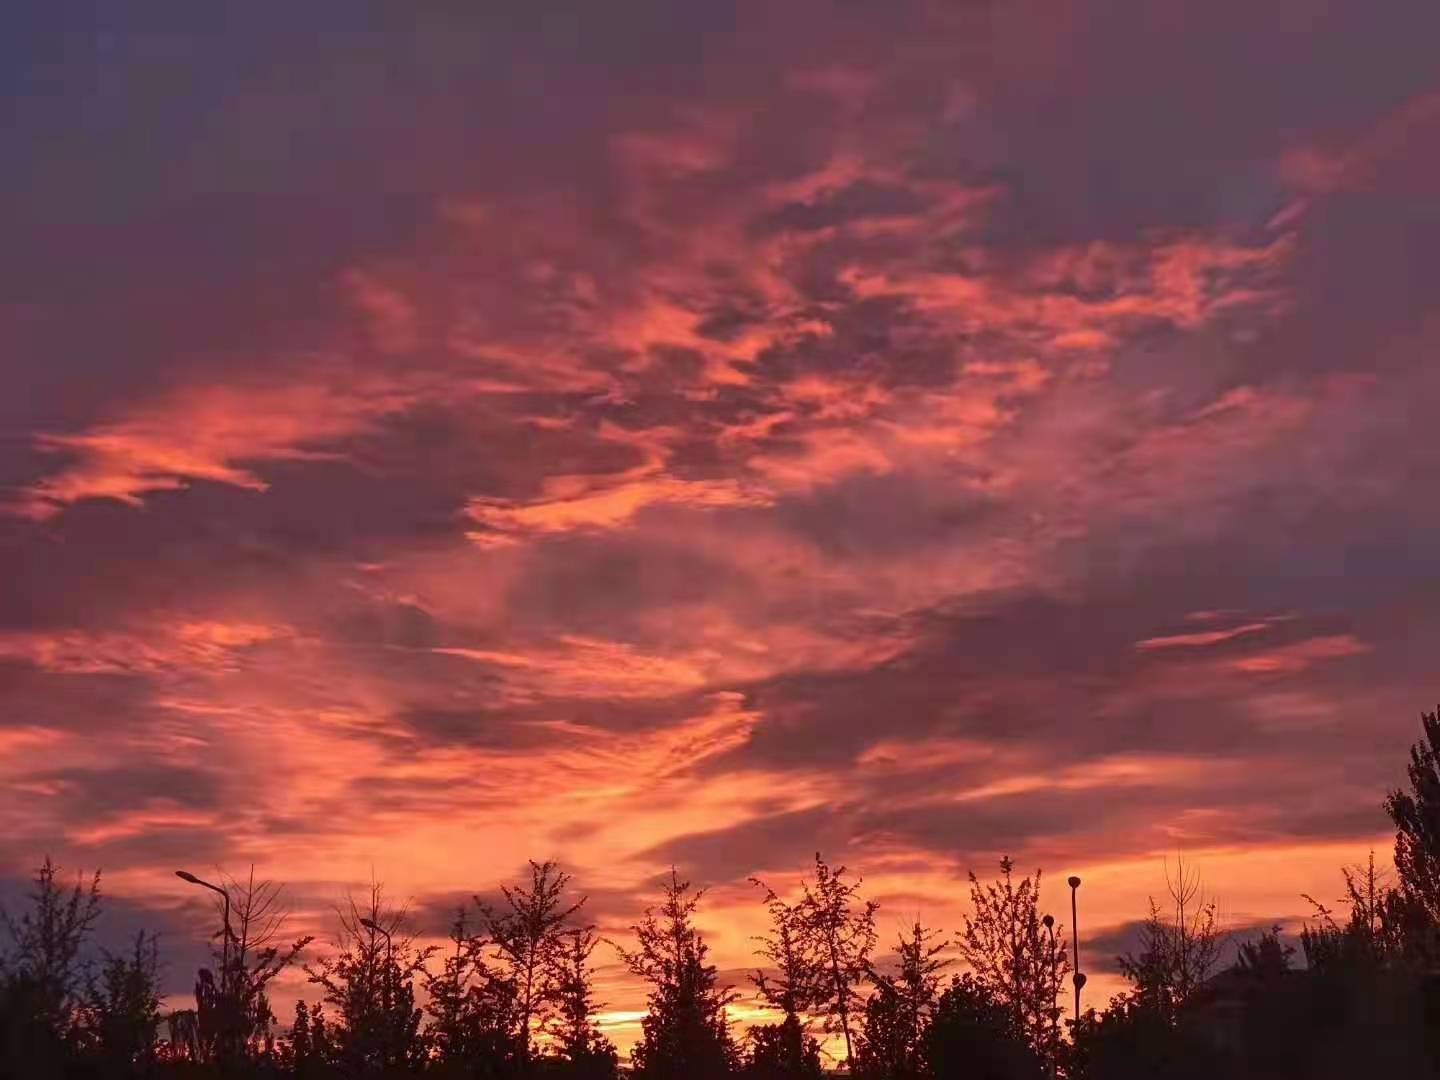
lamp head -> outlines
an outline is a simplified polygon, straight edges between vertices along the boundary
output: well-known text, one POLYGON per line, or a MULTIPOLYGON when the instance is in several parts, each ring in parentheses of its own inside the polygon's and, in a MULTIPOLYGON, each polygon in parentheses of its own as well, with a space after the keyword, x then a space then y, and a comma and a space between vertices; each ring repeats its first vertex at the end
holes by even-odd
POLYGON ((362 917, 358 920, 361 926, 372 931, 383 932, 376 922, 371 919, 362 917))
POLYGON ((1075 972, 1073 976, 1073 981, 1077 990, 1083 988, 1087 981, 1087 976, 1082 972, 1075 972))
POLYGON ((176 870, 176 876, 185 881, 192 884, 201 884, 200 880, 193 874, 183 870, 176 870))
POLYGON ((1077 889, 1081 884, 1081 879, 1077 876, 1072 876, 1068 878, 1068 883, 1071 889, 1077 889))
POLYGON ((1055 922, 1054 916, 1047 913, 1042 919, 1043 925, 1048 929, 1053 927, 1055 922))

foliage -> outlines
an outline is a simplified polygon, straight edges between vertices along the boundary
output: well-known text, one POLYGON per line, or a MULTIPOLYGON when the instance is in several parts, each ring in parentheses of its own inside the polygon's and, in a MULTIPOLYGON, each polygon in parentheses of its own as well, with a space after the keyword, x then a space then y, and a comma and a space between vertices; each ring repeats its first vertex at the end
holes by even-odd
POLYGON ((896 974, 887 974, 872 968, 869 977, 874 989, 866 1002, 853 1073, 868 1080, 907 1080, 923 1075, 922 1039, 939 992, 940 972, 952 962, 939 956, 950 942, 938 939, 938 932, 924 928, 916 919, 908 935, 900 936, 895 948, 896 974))
POLYGON ((439 973, 422 973, 431 1020, 427 1033, 434 1067, 447 1077, 505 1077, 518 1069, 516 1056, 518 1019, 514 981, 489 968, 484 960, 485 939, 470 933, 463 908, 456 915, 449 932, 450 945, 439 973))
POLYGON ((555 1006, 549 1030, 559 1057, 568 1067, 565 1071, 571 1076, 588 1080, 603 1080, 618 1074, 618 1056, 614 1046, 599 1030, 592 1018, 601 1006, 594 999, 590 958, 599 943, 593 928, 585 927, 566 931, 549 959, 555 1006))
POLYGON ((878 904, 860 899, 860 879, 847 884, 844 865, 832 870, 817 851, 815 858, 815 882, 803 882, 797 924, 800 931, 800 948, 804 954, 817 956, 822 976, 816 980, 812 1006, 825 1018, 826 1031, 843 1036, 847 1065, 853 1060, 852 1017, 863 1005, 858 989, 869 974, 869 959, 876 942, 875 919, 878 904))
POLYGON ((427 1054, 420 1030, 422 1012, 416 1007, 414 982, 432 951, 416 949, 411 938, 404 936, 405 911, 385 904, 382 885, 373 882, 363 908, 351 895, 344 908, 337 910, 340 927, 335 953, 305 967, 311 982, 322 988, 322 1002, 335 1010, 322 1048, 312 1054, 332 1060, 347 1077, 365 1078, 420 1068, 427 1054))
POLYGON ((976 983, 1010 1012, 1012 1026, 1042 1059, 1053 1062, 1059 1054, 1061 1040, 1058 998, 1070 967, 1060 927, 1038 911, 1041 874, 1015 881, 1010 858, 1000 860, 1001 878, 983 887, 972 871, 969 877, 973 915, 966 917, 963 933, 956 946, 973 972, 976 983))
POLYGON ((1432 963, 1440 959, 1440 885, 1440 707, 1434 712, 1422 715, 1422 739, 1412 746, 1407 770, 1409 790, 1393 790, 1386 799, 1385 808, 1396 828, 1394 860, 1399 879, 1399 900, 1394 902, 1395 914, 1402 917, 1407 946, 1412 953, 1419 953, 1432 963))
POLYGON ((786 1080, 818 1080, 824 1073, 819 1042, 808 1034, 800 1017, 788 1013, 779 1023, 754 1025, 747 1034, 749 1049, 744 1072, 758 1080, 768 1080, 782 1078, 786 1080))
POLYGON ((925 1075, 941 1080, 1040 1080, 1048 1075, 1045 1065, 1027 1042, 1024 1031, 1016 1025, 1012 1008, 995 997, 991 989, 968 972, 952 981, 934 1005, 930 1021, 920 1040, 921 1066, 925 1075))
POLYGON ((711 1080, 732 1073, 738 1064, 738 1053, 729 1032, 725 1007, 736 998, 727 988, 718 987, 715 967, 707 962, 708 949, 693 921, 703 892, 689 893, 689 885, 672 869, 660 907, 647 909, 643 920, 632 928, 638 947, 633 951, 616 947, 630 971, 650 985, 649 1011, 642 1021, 642 1036, 632 1052, 633 1073, 640 1080, 711 1080))
POLYGON ((1167 1021, 1173 1020, 1177 1011, 1214 970, 1218 964, 1224 940, 1217 923, 1216 904, 1205 896, 1198 873, 1191 871, 1180 859, 1174 877, 1166 867, 1166 882, 1170 903, 1168 912, 1151 897, 1149 914, 1140 931, 1141 946, 1138 952, 1125 954, 1119 958, 1120 970, 1134 984, 1135 992, 1142 1004, 1167 1021))
POLYGON ((270 982, 295 962, 314 938, 303 935, 287 947, 278 943, 289 913, 282 905, 283 891, 279 884, 266 880, 256 881, 253 866, 246 881, 227 878, 223 887, 229 899, 228 913, 223 900, 217 902, 222 924, 216 934, 221 942, 218 948, 212 946, 215 968, 201 968, 196 977, 194 1023, 186 1026, 189 1034, 187 1052, 191 1059, 231 1067, 244 1060, 274 1055, 273 1026, 276 1020, 266 991, 270 982))
POLYGON ((0 908, 0 922, 10 943, 0 958, 0 1053, 0 1067, 18 1073, 22 1067, 57 1067, 76 1035, 77 1013, 82 1006, 87 972, 81 955, 101 910, 100 875, 97 871, 87 884, 81 875, 68 890, 58 882, 59 869, 47 855, 33 877, 28 907, 18 915, 0 908))
POLYGON ((547 1026, 559 994, 555 976, 565 925, 583 906, 585 898, 566 906, 561 898, 571 877, 559 870, 554 862, 535 863, 532 859, 530 886, 502 886, 503 908, 478 901, 497 960, 515 988, 517 1049, 521 1062, 530 1061, 534 1032, 547 1026))
POLYGON ((90 974, 79 1013, 78 1025, 85 1048, 115 1071, 124 1065, 149 1063, 155 1057, 155 1036, 161 1020, 160 967, 157 937, 139 931, 129 953, 119 954, 105 951, 99 972, 90 974))

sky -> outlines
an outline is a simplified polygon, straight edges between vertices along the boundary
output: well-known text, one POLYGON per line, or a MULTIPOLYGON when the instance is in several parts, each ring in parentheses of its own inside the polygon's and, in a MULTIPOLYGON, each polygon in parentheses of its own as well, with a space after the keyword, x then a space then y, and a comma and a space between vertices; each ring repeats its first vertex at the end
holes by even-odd
MULTIPOLYGON (((1440 630, 1440 364, 1440 7, 1422 0, 839 2, 250 3, 23 4, 0 43, 0 566, 0 894, 50 852, 67 870, 104 868, 114 929, 160 928, 181 1004, 212 912, 174 869, 285 881, 295 930, 334 935, 334 903, 376 878, 432 934, 455 904, 553 857, 571 872, 602 932, 621 941, 670 868, 709 891, 701 920, 723 973, 741 988, 764 914, 750 876, 792 890, 817 851, 863 875, 886 941, 915 916, 954 934, 966 913, 966 873, 1045 869, 1045 900, 1069 925, 1067 875, 1080 874, 1081 951, 1096 1006, 1118 986, 1113 956, 1180 855, 1200 871, 1230 928, 1289 926, 1340 889, 1339 869, 1391 844, 1382 804, 1433 701, 1440 630)), ((628 1046, 645 993, 601 950, 607 1025, 628 1046)))

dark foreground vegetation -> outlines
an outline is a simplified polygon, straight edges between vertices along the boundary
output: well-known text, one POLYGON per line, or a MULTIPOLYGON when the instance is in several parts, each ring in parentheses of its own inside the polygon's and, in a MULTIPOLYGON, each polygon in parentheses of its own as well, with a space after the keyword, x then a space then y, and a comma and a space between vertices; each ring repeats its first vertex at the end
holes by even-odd
POLYGON ((1392 792, 1384 804, 1397 829, 1393 883, 1369 864, 1341 871, 1347 897, 1338 911, 1318 903, 1295 948, 1276 930, 1240 944, 1236 963, 1221 967, 1222 934, 1193 874, 1180 867, 1163 906, 1153 903, 1136 951, 1119 958, 1132 987, 1102 1010, 1067 1016, 1066 1002, 1085 977, 1074 970, 1063 927, 1038 908, 1040 877, 1016 879, 1007 859, 994 883, 970 882, 972 913, 953 942, 917 923, 885 953, 877 952, 876 905, 860 896, 859 882, 820 858, 793 902, 756 880, 772 922, 751 981, 775 1020, 737 1037, 725 1017, 733 992, 720 984, 694 919, 702 895, 672 872, 657 903, 616 949, 627 968, 651 987, 640 1040, 626 1066, 596 1024, 591 957, 601 942, 584 918, 584 900, 567 902, 569 878, 552 863, 532 864, 529 882, 502 890, 503 902, 458 911, 446 947, 420 947, 378 886, 342 910, 337 948, 312 962, 309 939, 286 940, 278 887, 252 878, 212 887, 219 897, 211 963, 197 973, 194 1010, 162 1008, 157 942, 143 933, 121 954, 89 951, 101 901, 99 877, 65 886, 48 860, 37 873, 27 910, 4 913, 5 949, 0 955, 0 1076, 7 1080, 162 1078, 484 1078, 488 1080, 607 1080, 626 1068, 642 1080, 807 1079, 840 1067, 865 1080, 1068 1080, 1440 1077, 1440 718, 1423 716, 1424 736, 1411 752, 1408 789, 1392 792), (315 991, 283 1026, 270 1007, 268 987, 290 967, 302 969, 315 991), (841 1049, 833 1062, 821 1054, 820 1033, 841 1049), (957 956, 964 973, 946 970, 957 956))

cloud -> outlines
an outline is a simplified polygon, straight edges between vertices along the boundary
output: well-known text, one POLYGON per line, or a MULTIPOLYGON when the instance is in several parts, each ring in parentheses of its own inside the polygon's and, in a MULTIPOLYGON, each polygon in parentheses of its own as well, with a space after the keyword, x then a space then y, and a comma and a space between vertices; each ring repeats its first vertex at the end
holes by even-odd
MULTIPOLYGON (((99 103, 75 96, 95 78, 67 58, 57 93, 23 95, 17 138, 27 190, 10 192, 4 326, 0 553, 0 781, 23 795, 0 808, 7 864, 53 849, 106 867, 137 906, 202 926, 174 866, 244 866, 294 882, 298 922, 321 927, 328 902, 375 871, 434 925, 455 896, 487 892, 531 858, 558 857, 591 894, 604 932, 623 936, 671 862, 708 886, 704 926, 726 971, 744 970, 764 918, 749 873, 793 889, 817 846, 861 871, 888 914, 960 925, 967 873, 1004 853, 1085 878, 1081 927, 1121 927, 1142 912, 1163 851, 1199 853, 1241 925, 1259 925, 1385 834, 1379 794, 1396 783, 1436 646, 1439 451, 1432 449, 1439 235, 1431 211, 1434 14, 1414 4, 1377 31, 1369 8, 1346 0, 1296 46, 1294 4, 1076 13, 1030 7, 761 5, 739 13, 664 4, 539 20, 429 11, 376 51, 332 32, 275 38, 261 13, 222 35, 108 31, 99 103)), ((629 1040, 644 990, 607 962, 608 1021, 629 1040)))

